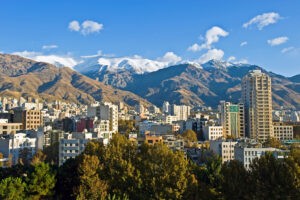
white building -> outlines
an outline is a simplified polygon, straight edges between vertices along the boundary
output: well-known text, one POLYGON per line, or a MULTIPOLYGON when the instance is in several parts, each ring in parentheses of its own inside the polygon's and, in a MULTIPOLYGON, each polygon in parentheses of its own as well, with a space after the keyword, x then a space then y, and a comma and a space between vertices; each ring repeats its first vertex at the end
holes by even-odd
POLYGON ((98 120, 108 120, 109 122, 109 131, 114 132, 114 133, 118 132, 118 106, 111 103, 105 102, 103 103, 98 103, 89 105, 87 111, 87 116, 90 117, 97 117, 98 120))
POLYGON ((11 155, 12 157, 12 162, 13 164, 17 164, 19 159, 20 154, 22 150, 27 149, 29 154, 28 160, 29 159, 36 153, 37 148, 36 146, 37 140, 38 139, 29 137, 24 133, 15 133, 17 134, 12 134, 7 136, 7 137, 0 138, 0 151, 6 159, 7 158, 11 155))
POLYGON ((177 116, 178 120, 187 120, 190 114, 191 107, 186 105, 177 105, 173 104, 171 107, 171 112, 172 110, 171 114, 177 116))
POLYGON ((216 140, 223 137, 223 127, 221 126, 204 126, 203 129, 203 135, 205 140, 216 140))
POLYGON ((246 169, 250 169, 250 165, 255 158, 259 158, 264 155, 268 152, 270 152, 277 158, 284 158, 287 152, 279 149, 269 147, 269 148, 256 147, 242 143, 240 144, 238 143, 235 147, 234 151, 235 159, 239 161, 243 164, 246 169))
POLYGON ((92 141, 92 133, 65 133, 63 138, 59 140, 59 165, 62 165, 66 160, 70 158, 74 158, 84 151, 86 145, 91 139, 92 141))
POLYGON ((165 118, 165 123, 170 124, 171 124, 176 121, 178 121, 178 117, 176 116, 170 115, 166 115, 165 118))
POLYGON ((235 158, 234 153, 234 148, 237 143, 236 141, 232 141, 218 140, 212 140, 214 141, 210 141, 210 150, 211 150, 216 154, 222 157, 222 163, 232 160, 235 158))

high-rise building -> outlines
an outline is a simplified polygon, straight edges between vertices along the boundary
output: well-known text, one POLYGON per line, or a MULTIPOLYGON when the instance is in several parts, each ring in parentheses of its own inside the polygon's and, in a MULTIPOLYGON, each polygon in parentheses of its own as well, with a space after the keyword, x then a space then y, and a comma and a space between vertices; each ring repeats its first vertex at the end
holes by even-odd
POLYGON ((242 80, 242 101, 244 105, 245 109, 245 128, 246 136, 252 138, 256 139, 260 141, 265 141, 269 137, 273 137, 272 114, 272 99, 271 82, 271 78, 260 70, 253 70, 248 73, 242 80))
POLYGON ((22 123, 23 125, 23 129, 28 130, 32 130, 32 129, 36 130, 40 127, 43 126, 43 120, 42 115, 40 110, 30 109, 32 110, 25 110, 17 108, 17 109, 14 110, 14 122, 17 123, 22 123))
POLYGON ((224 136, 231 136, 235 138, 244 137, 245 135, 244 116, 244 106, 242 103, 238 104, 233 104, 230 102, 221 101, 220 104, 219 108, 220 114, 221 124, 223 127, 224 136))
POLYGON ((187 120, 190 114, 191 107, 186 105, 178 105, 172 104, 171 109, 171 114, 178 117, 176 118, 179 120, 187 120))

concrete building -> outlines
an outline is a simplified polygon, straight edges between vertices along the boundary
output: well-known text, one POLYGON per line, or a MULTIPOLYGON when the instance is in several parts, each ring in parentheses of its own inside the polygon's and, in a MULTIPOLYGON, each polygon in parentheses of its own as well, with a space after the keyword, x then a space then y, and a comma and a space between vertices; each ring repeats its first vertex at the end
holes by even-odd
POLYGON ((222 138, 224 136, 223 133, 223 127, 221 126, 204 126, 203 129, 203 135, 205 140, 216 140, 222 138))
POLYGON ((93 104, 88 106, 87 113, 88 117, 97 117, 98 120, 109 120, 109 131, 111 131, 115 133, 118 132, 118 106, 111 103, 105 102, 103 103, 99 103, 93 104))
POLYGON ((264 155, 268 152, 272 153, 275 157, 276 158, 283 158, 288 155, 288 151, 284 151, 279 149, 268 147, 270 148, 262 148, 260 145, 254 144, 245 143, 241 142, 243 143, 238 143, 235 147, 234 151, 235 159, 243 163, 243 164, 246 169, 250 169, 250 165, 255 158, 259 158, 264 155))
POLYGON ((174 135, 164 135, 163 137, 162 135, 163 141, 163 143, 167 145, 168 147, 174 151, 183 151, 184 149, 184 140, 179 138, 175 138, 177 137, 174 135))
POLYGON ((285 125, 282 123, 275 123, 273 126, 274 138, 278 140, 292 140, 293 138, 294 133, 293 132, 293 126, 291 125, 285 125))
POLYGON ((190 106, 182 105, 177 105, 173 104, 171 107, 171 115, 177 116, 177 120, 187 120, 190 114, 191 107, 190 106))
POLYGON ((91 139, 92 141, 92 133, 65 133, 63 137, 59 141, 59 165, 62 165, 66 160, 70 158, 74 158, 84 151, 86 145, 91 139))
POLYGON ((246 136, 264 142, 268 137, 273 137, 272 116, 272 101, 271 82, 271 78, 267 75, 259 70, 253 70, 248 73, 242 80, 242 102, 245 108, 245 128, 246 136))
POLYGON ((27 149, 28 155, 27 155, 29 160, 36 153, 37 147, 36 148, 37 139, 33 137, 29 137, 26 133, 18 133, 14 134, 8 135, 7 136, 0 138, 0 152, 3 154, 4 158, 9 158, 10 154, 12 157, 12 163, 13 165, 18 163, 22 150, 27 149))
POLYGON ((232 141, 218 140, 212 140, 214 141, 210 141, 210 150, 212 150, 215 154, 219 155, 222 159, 222 163, 232 160, 235 158, 234 153, 234 148, 237 143, 236 141, 232 141))
POLYGON ((8 123, 8 120, 6 119, 0 119, 0 135, 16 134, 17 131, 22 130, 22 123, 8 123))
POLYGON ((221 101, 219 106, 220 116, 220 120, 221 124, 223 127, 224 135, 229 136, 236 138, 244 137, 245 135, 244 116, 244 105, 240 103, 241 104, 233 104, 230 102, 221 101))
POLYGON ((40 127, 43 126, 43 118, 40 110, 27 110, 19 109, 19 108, 14 110, 14 122, 17 123, 22 123, 23 125, 23 129, 28 130, 36 130, 40 127))

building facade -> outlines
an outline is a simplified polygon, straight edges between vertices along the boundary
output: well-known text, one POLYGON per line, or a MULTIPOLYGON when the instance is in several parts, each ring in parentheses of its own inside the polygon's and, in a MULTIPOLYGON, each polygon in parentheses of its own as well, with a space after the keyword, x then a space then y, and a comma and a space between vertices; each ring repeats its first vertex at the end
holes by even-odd
POLYGON ((259 141, 266 141, 268 137, 273 137, 272 114, 272 99, 271 82, 271 78, 260 70, 253 70, 248 73, 242 80, 242 102, 245 108, 245 128, 246 136, 255 139, 259 141))

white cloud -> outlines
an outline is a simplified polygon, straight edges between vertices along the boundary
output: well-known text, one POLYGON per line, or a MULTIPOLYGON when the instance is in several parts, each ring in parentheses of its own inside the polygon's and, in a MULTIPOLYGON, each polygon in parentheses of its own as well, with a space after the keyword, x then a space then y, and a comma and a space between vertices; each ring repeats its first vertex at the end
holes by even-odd
POLYGON ((232 62, 236 60, 236 57, 234 56, 230 56, 227 60, 228 62, 232 62))
POLYGON ((181 57, 177 55, 173 52, 166 52, 164 56, 157 59, 157 61, 169 63, 167 64, 175 64, 181 61, 182 59, 181 57))
POLYGON ((188 51, 193 51, 193 52, 202 50, 203 49, 210 49, 212 48, 212 44, 218 42, 220 38, 221 37, 225 37, 229 35, 230 34, 221 28, 216 26, 215 26, 208 30, 207 31, 205 37, 205 42, 202 44, 201 45, 197 44, 193 44, 192 46, 188 47, 188 51))
POLYGON ((294 47, 286 47, 288 48, 283 48, 281 51, 281 53, 287 53, 292 51, 296 48, 294 47))
POLYGON ((52 49, 58 48, 58 46, 56 45, 43 45, 42 48, 43 49, 47 50, 52 49))
POLYGON ((274 12, 270 12, 268 13, 264 13, 260 15, 258 15, 253 18, 249 21, 243 24, 243 27, 246 28, 247 28, 252 25, 255 24, 259 30, 261 30, 266 26, 277 23, 277 21, 281 18, 279 14, 274 12))
POLYGON ((267 40, 267 43, 271 46, 275 46, 280 45, 288 41, 289 38, 287 37, 278 37, 273 39, 267 40))
POLYGON ((28 51, 23 51, 21 52, 14 52, 11 54, 17 55, 30 59, 40 62, 44 62, 52 64, 57 66, 60 67, 64 66, 71 67, 75 66, 78 62, 72 57, 69 55, 44 55, 40 52, 28 51))
POLYGON ((93 21, 89 20, 87 20, 82 23, 82 28, 81 32, 83 35, 87 35, 92 33, 96 33, 103 29, 103 24, 93 21))
POLYGON ((80 32, 81 34, 86 35, 94 33, 97 33, 103 29, 103 24, 99 23, 95 21, 90 20, 86 20, 81 23, 81 26, 80 23, 77 21, 75 20, 69 23, 69 29, 72 31, 80 32))
POLYGON ((70 22, 68 28, 72 31, 76 31, 77 33, 80 29, 81 28, 79 22, 75 20, 74 20, 70 22))
POLYGON ((187 48, 189 49, 186 49, 189 51, 196 52, 201 50, 201 46, 198 44, 196 43, 191 46, 187 48))
POLYGON ((241 46, 245 46, 249 43, 246 41, 242 42, 241 42, 240 46, 243 47, 241 46))
POLYGON ((208 62, 210 60, 214 59, 218 60, 222 60, 222 59, 224 55, 224 51, 220 49, 211 49, 209 50, 198 59, 195 61, 201 64, 208 62))

